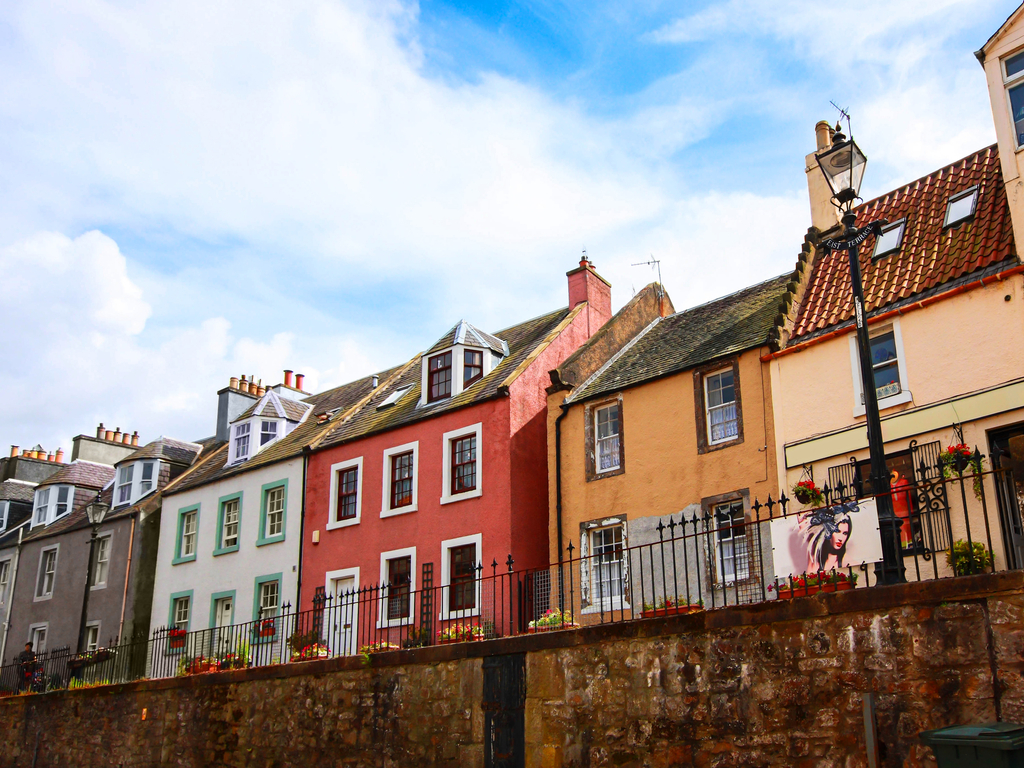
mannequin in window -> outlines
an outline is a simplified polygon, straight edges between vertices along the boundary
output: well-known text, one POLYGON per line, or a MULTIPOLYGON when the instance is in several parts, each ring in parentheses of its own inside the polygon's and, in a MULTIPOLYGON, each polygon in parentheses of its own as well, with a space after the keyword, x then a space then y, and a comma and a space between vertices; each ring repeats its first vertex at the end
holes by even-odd
POLYGON ((910 482, 896 470, 892 470, 890 480, 892 491, 893 509, 895 514, 902 522, 900 533, 901 539, 901 546, 905 549, 913 545, 913 535, 911 523, 911 498, 909 490, 910 482))

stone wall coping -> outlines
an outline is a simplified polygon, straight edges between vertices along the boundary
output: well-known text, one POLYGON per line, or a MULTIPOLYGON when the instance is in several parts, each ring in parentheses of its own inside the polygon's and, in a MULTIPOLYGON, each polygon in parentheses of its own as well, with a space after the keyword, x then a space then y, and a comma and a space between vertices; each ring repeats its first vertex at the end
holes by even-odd
POLYGON ((360 655, 169 678, 151 679, 121 684, 52 692, 29 696, 13 696, 0 699, 0 707, 45 697, 109 694, 195 688, 250 681, 324 675, 339 671, 421 664, 433 664, 466 659, 589 645, 615 640, 649 638, 708 630, 799 621, 858 612, 891 610, 907 605, 939 604, 948 601, 963 603, 1024 591, 1024 571, 1011 571, 850 590, 717 609, 659 618, 631 620, 586 627, 496 639, 410 649, 364 656, 360 655))

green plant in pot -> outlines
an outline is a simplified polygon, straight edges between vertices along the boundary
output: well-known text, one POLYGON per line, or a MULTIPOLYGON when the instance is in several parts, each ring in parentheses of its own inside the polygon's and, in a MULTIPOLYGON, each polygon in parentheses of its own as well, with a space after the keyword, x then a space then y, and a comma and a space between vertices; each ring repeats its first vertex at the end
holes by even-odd
POLYGON ((970 546, 967 541, 962 539, 956 541, 947 554, 947 562, 957 576, 980 574, 992 567, 993 561, 992 553, 980 542, 974 542, 970 546))

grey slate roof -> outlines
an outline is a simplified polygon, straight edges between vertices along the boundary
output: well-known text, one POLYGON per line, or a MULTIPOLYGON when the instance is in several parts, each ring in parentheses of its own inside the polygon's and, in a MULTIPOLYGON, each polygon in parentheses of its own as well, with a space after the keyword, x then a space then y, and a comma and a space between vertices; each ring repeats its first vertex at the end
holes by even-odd
POLYGON ((170 438, 162 437, 149 443, 127 457, 117 462, 117 466, 134 462, 143 459, 163 459, 169 462, 186 465, 190 465, 201 450, 202 446, 196 443, 175 440, 170 438))
POLYGON ((614 392, 671 374, 683 371, 728 355, 765 344, 773 327, 782 296, 792 275, 788 273, 705 304, 678 312, 657 322, 582 385, 568 398, 568 402, 578 402, 614 392))
POLYGON ((276 417, 283 417, 291 421, 300 422, 310 408, 310 404, 291 400, 287 398, 278 396, 285 413, 280 413, 270 397, 260 399, 238 417, 234 419, 232 423, 244 420, 254 415, 272 415, 276 417))
POLYGON ((113 479, 115 471, 113 466, 105 465, 79 459, 70 464, 66 465, 38 485, 41 487, 57 484, 66 484, 95 490, 103 487, 113 479))
POLYGON ((504 356, 509 353, 508 344, 503 340, 493 335, 480 330, 464 320, 460 321, 432 346, 425 354, 430 355, 438 351, 449 348, 456 344, 463 344, 473 347, 488 348, 504 356))
POLYGON ((18 501, 32 503, 34 499, 35 484, 25 482, 11 479, 0 482, 0 500, 18 501))

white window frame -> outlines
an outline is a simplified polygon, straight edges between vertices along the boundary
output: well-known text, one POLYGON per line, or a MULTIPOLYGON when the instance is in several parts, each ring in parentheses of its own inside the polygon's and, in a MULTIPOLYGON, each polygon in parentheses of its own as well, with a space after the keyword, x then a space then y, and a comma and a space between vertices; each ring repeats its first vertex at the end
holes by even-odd
MULTIPOLYGON (((737 498, 716 503, 710 506, 714 533, 713 538, 713 557, 715 564, 715 586, 720 588, 726 586, 744 582, 750 580, 753 561, 753 549, 754 543, 749 534, 751 522, 748 518, 748 508, 743 498, 737 498), (734 546, 732 558, 734 569, 733 576, 726 578, 724 574, 720 554, 721 553, 718 535, 719 527, 717 516, 717 509, 722 506, 738 504, 741 506, 744 526, 744 538, 747 548, 744 563, 743 573, 741 576, 736 565, 740 562, 734 546)), ((728 541, 735 542, 737 537, 731 536, 728 541)))
POLYGON ((443 458, 442 477, 442 493, 439 504, 448 504, 467 499, 480 497, 482 493, 482 423, 477 423, 466 427, 444 433, 442 437, 442 454, 443 458), (475 436, 476 442, 476 486, 474 490, 451 494, 451 480, 452 468, 451 464, 453 445, 454 441, 471 435, 475 436))
POLYGON ((589 604, 580 610, 582 614, 590 614, 630 609, 631 605, 624 594, 616 596, 599 596, 594 577, 595 566, 594 535, 601 531, 616 528, 621 529, 622 551, 621 567, 622 587, 625 591, 630 588, 629 562, 625 553, 628 546, 626 521, 620 519, 600 521, 602 524, 587 528, 581 535, 581 549, 586 548, 586 556, 581 551, 581 558, 586 557, 585 565, 581 567, 581 586, 585 580, 589 591, 589 604))
POLYGON ((0 589, 0 605, 6 604, 8 597, 8 591, 11 585, 11 579, 13 563, 13 556, 0 560, 0 589))
POLYGON ((97 559, 93 564, 93 579, 96 579, 98 573, 96 569, 99 563, 98 559, 100 551, 100 542, 105 541, 107 545, 107 558, 106 562, 107 568, 103 582, 98 582, 90 585, 90 590, 100 590, 105 589, 109 580, 110 572, 110 565, 112 549, 112 541, 113 531, 97 535, 96 544, 92 555, 97 559))
MULTIPOLYGON (((913 398, 907 375, 906 358, 902 338, 899 318, 894 318, 891 323, 882 324, 875 328, 869 328, 869 338, 874 338, 892 330, 894 337, 897 354, 897 366, 900 378, 901 392, 878 401, 879 410, 883 410, 903 403, 912 402, 913 398)), ((866 410, 863 399, 859 354, 856 331, 850 335, 851 368, 854 390, 854 401, 853 416, 857 417, 865 415, 866 410)))
POLYGON ((710 371, 702 376, 702 382, 704 398, 704 412, 707 442, 708 446, 722 445, 739 439, 740 434, 739 429, 740 414, 738 405, 739 401, 738 384, 734 366, 729 365, 722 368, 710 371), (709 400, 709 391, 708 387, 710 379, 728 372, 733 374, 733 381, 734 399, 732 403, 735 410, 735 418, 737 426, 737 434, 716 440, 713 437, 713 428, 711 420, 712 408, 723 408, 727 405, 711 406, 709 400))
POLYGON ((33 602, 38 602, 52 599, 55 590, 56 582, 56 573, 59 562, 59 555, 60 543, 42 549, 40 553, 34 589, 34 597, 33 602), (39 594, 42 586, 43 567, 46 557, 46 553, 54 552, 53 571, 53 577, 50 587, 49 593, 43 594, 39 594))
POLYGON ((9 513, 9 508, 10 502, 6 500, 0 500, 0 534, 6 530, 9 513))
POLYGON ((116 479, 114 491, 115 507, 126 506, 131 504, 135 495, 133 492, 133 482, 136 463, 131 463, 117 467, 116 474, 116 479))
MULTIPOLYGON (((348 647, 343 650, 343 655, 355 655, 358 647, 360 594, 360 567, 327 571, 325 575, 325 593, 333 598, 327 609, 332 627, 339 626, 348 613, 353 630, 350 635, 348 647), (334 600, 336 592, 336 582, 345 579, 353 579, 356 592, 355 598, 352 602, 340 607, 334 600)), ((337 648, 342 636, 338 627, 330 630, 334 635, 334 642, 327 644, 332 648, 337 648)))
POLYGON ((1012 102, 1010 96, 1010 90, 1024 82, 1024 71, 1019 72, 1012 76, 1007 76, 1006 69, 1006 61, 1020 54, 1024 53, 1024 49, 1021 49, 1002 57, 1000 61, 1000 72, 1004 84, 1005 102, 1011 130, 1014 136, 1014 145, 1017 150, 1024 148, 1024 143, 1018 142, 1018 137, 1013 116, 1012 102))
POLYGON ((951 195, 948 199, 944 218, 943 229, 954 226, 960 223, 972 219, 976 213, 980 195, 980 185, 975 185, 951 195), (952 206, 956 203, 968 197, 973 197, 970 212, 951 221, 952 206))
POLYGON ((75 486, 66 484, 50 485, 41 488, 37 488, 34 495, 31 528, 50 524, 72 512, 74 507, 75 486), (68 509, 62 514, 57 516, 57 507, 59 503, 60 492, 63 488, 68 490, 68 495, 66 503, 68 509), (40 496, 47 493, 47 503, 45 507, 45 513, 42 519, 39 518, 39 502, 40 496))
POLYGON ((900 251, 905 234, 907 221, 906 216, 883 227, 880 235, 876 237, 875 246, 872 255, 872 259, 876 260, 900 251), (893 232, 896 232, 896 242, 894 246, 888 247, 884 250, 879 250, 884 238, 893 232))
POLYGON ((138 481, 138 488, 135 493, 135 499, 141 498, 154 490, 158 484, 160 460, 147 460, 138 462, 139 466, 138 481), (144 479, 145 468, 148 466, 152 468, 152 474, 148 481, 144 479), (144 490, 142 486, 146 482, 150 482, 150 488, 144 490))
POLYGON ((48 622, 31 623, 28 628, 28 634, 26 642, 31 643, 33 648, 34 653, 38 655, 46 652, 46 647, 48 636, 48 630, 49 626, 48 622), (43 636, 42 648, 36 648, 36 636, 39 630, 42 630, 43 636))
POLYGON ((182 520, 180 530, 180 538, 177 544, 177 549, 180 558, 194 557, 198 555, 198 514, 199 510, 193 508, 183 513, 179 513, 182 520), (195 519, 195 528, 190 535, 186 529, 186 520, 191 514, 195 519), (193 551, 185 553, 185 540, 188 535, 193 536, 193 551))
POLYGON ((383 552, 380 555, 380 570, 381 598, 379 602, 377 629, 410 625, 415 623, 416 613, 417 569, 416 547, 411 547, 383 552), (388 619, 388 597, 386 596, 384 587, 388 582, 388 573, 387 564, 389 560, 397 559, 403 557, 410 557, 410 573, 409 616, 402 618, 388 619))
POLYGON ((85 646, 85 651, 94 651, 99 649, 100 645, 101 622, 97 620, 98 621, 89 621, 86 625, 85 646), (94 645, 90 643, 90 634, 92 630, 95 630, 95 643, 94 645))
POLYGON ((229 448, 230 454, 228 464, 234 464, 247 459, 253 454, 253 441, 254 437, 252 428, 252 424, 249 420, 232 425, 231 434, 231 440, 229 448), (245 428, 244 436, 247 437, 246 448, 245 454, 241 455, 237 452, 238 439, 243 436, 240 431, 245 428))
POLYGON ((330 484, 329 517, 325 530, 332 530, 359 524, 361 520, 362 494, 364 474, 363 469, 363 456, 335 463, 330 468, 330 484), (343 520, 338 520, 338 504, 339 476, 341 472, 353 468, 357 469, 356 510, 356 517, 343 520))
POLYGON ((49 486, 36 489, 33 501, 32 524, 33 528, 39 525, 45 525, 50 515, 50 503, 49 505, 50 490, 55 486, 49 486), (40 500, 45 494, 46 504, 40 507, 40 500), (44 513, 40 517, 40 510, 44 513))
POLYGON ((260 450, 267 446, 272 444, 283 436, 284 430, 281 419, 260 417, 259 422, 260 428, 259 432, 260 442, 258 450, 260 450), (269 424, 274 424, 274 436, 265 442, 263 441, 264 427, 269 424))
MULTIPOLYGON (((600 406, 593 409, 594 468, 595 475, 618 471, 622 465, 621 459, 622 455, 622 420, 621 405, 619 401, 600 406), (615 453, 615 464, 606 468, 601 468, 601 445, 602 441, 599 430, 599 416, 602 412, 615 409, 618 429, 614 436, 617 440, 617 449, 615 453)), ((611 436, 602 439, 611 440, 611 436)))
POLYGON ((451 583, 450 550, 459 547, 471 544, 475 545, 477 562, 482 562, 482 533, 441 541, 441 589, 439 620, 453 620, 479 616, 482 596, 482 581, 480 577, 482 571, 478 573, 475 581, 476 585, 475 605, 474 609, 449 610, 449 594, 451 583))
MULTIPOLYGON (((422 357, 421 372, 421 397, 417 407, 431 407, 452 400, 468 388, 464 386, 465 350, 482 352, 482 376, 467 387, 472 388, 476 386, 491 373, 504 358, 496 355, 491 348, 459 343, 422 357), (429 360, 450 351, 452 355, 452 387, 450 396, 433 401, 428 402, 429 388, 429 360)), ((386 402, 377 407, 382 407, 386 402)))
POLYGON ((193 604, 193 597, 190 595, 184 595, 175 598, 172 602, 172 628, 181 628, 188 632, 190 627, 193 604), (183 627, 179 626, 180 622, 178 618, 178 606, 181 601, 185 601, 187 605, 187 612, 185 621, 183 627))
POLYGON ((380 513, 381 518, 416 512, 418 508, 418 441, 416 441, 386 449, 383 454, 382 509, 380 513), (413 452, 412 497, 412 504, 405 506, 391 509, 391 457, 409 451, 413 452))

